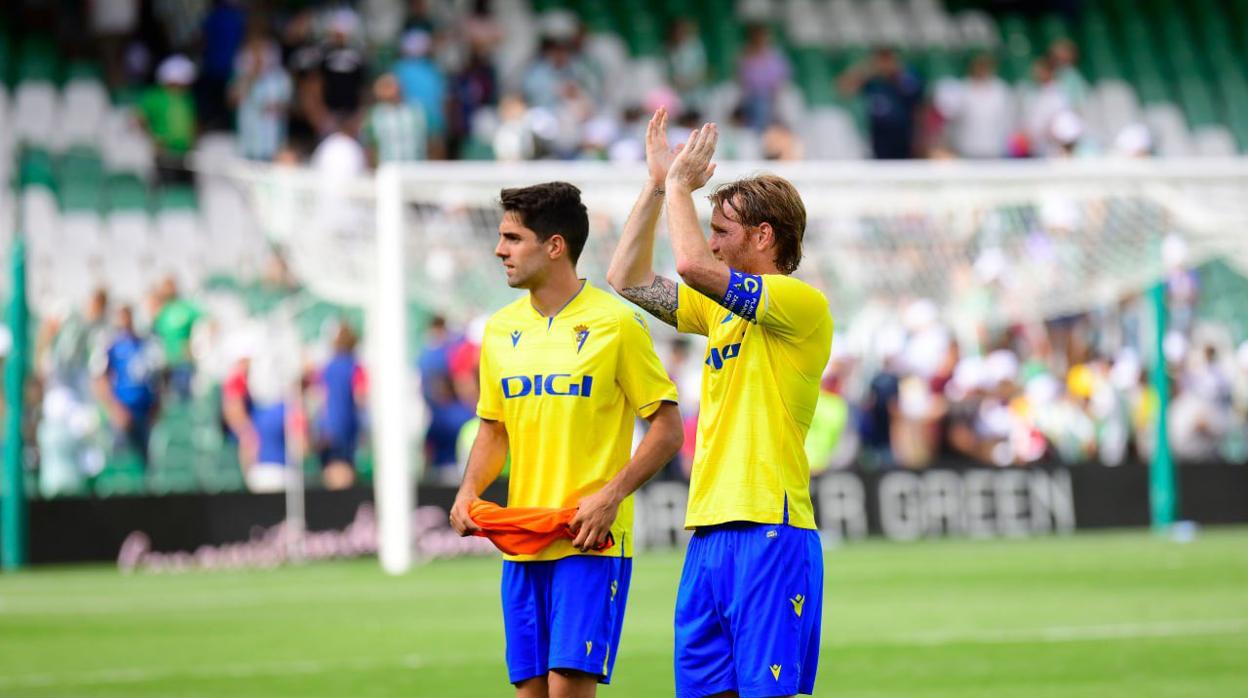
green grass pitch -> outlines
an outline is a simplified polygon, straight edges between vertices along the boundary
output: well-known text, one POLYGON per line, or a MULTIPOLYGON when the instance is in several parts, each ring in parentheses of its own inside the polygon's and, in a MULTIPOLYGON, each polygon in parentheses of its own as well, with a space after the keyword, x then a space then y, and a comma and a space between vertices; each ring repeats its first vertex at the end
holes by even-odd
MULTIPOLYGON (((1193 543, 1179 544, 1138 532, 1027 540, 857 544, 828 550, 823 652, 816 695, 862 698, 1046 697, 1063 698, 1248 696, 1248 528, 1205 529, 1193 543)), ((499 562, 493 558, 433 562, 402 578, 388 578, 369 560, 261 571, 122 576, 110 567, 63 568, 0 576, 0 696, 328 696, 507 696, 498 592, 499 562)), ((602 696, 671 696, 672 611, 681 558, 673 552, 638 556, 615 681, 602 696)))

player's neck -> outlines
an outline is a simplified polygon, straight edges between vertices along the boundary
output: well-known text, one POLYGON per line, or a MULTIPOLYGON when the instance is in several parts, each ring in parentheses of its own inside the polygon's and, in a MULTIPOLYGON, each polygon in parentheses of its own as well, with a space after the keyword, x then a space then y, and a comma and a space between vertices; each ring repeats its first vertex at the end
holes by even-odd
POLYGON ((758 263, 751 263, 745 264, 737 270, 747 274, 760 275, 778 275, 782 273, 773 261, 758 263))
POLYGON ((581 290, 586 282, 578 278, 574 269, 567 269, 552 273, 541 286, 534 288, 530 290, 530 300, 535 310, 544 317, 550 317, 557 313, 569 303, 581 290))

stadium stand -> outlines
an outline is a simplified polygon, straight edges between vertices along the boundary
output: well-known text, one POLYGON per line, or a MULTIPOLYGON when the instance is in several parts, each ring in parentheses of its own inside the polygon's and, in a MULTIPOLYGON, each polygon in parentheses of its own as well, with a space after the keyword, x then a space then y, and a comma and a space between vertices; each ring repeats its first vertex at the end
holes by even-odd
MULTIPOLYGON (((640 160, 638 137, 648 111, 659 105, 682 106, 689 120, 733 124, 743 96, 737 65, 752 25, 766 27, 791 76, 774 94, 775 117, 802 147, 769 149, 764 129, 737 128, 739 154, 803 154, 807 159, 854 160, 871 157, 871 110, 864 100, 838 86, 842 76, 866 66, 876 49, 890 47, 923 85, 922 107, 914 117, 914 156, 958 158, 940 96, 965 87, 968 65, 980 52, 994 55, 1016 119, 1012 133, 1023 130, 1037 87, 1032 84, 1037 59, 1050 61, 1063 91, 1055 112, 1074 114, 1079 128, 1061 144, 1076 156, 1135 155, 1222 157, 1248 152, 1248 1, 1087 0, 1076 15, 1047 9, 998 12, 994 3, 965 0, 738 0, 727 13, 715 0, 593 2, 589 0, 535 0, 492 4, 428 2, 426 16, 409 15, 401 2, 359 2, 355 12, 313 3, 275 3, 273 15, 245 17, 266 25, 297 88, 290 112, 290 139, 275 159, 296 164, 309 159, 325 127, 304 106, 319 69, 319 42, 341 20, 378 74, 403 54, 409 32, 425 32, 445 84, 446 128, 430 131, 430 157, 454 159, 522 158, 640 160), (539 38, 560 45, 582 92, 551 106, 526 104, 517 94, 539 52, 539 38), (677 93, 669 33, 678 20, 693 22, 687 51, 703 84, 677 93)), ((189 163, 197 175, 189 184, 160 178, 159 148, 136 114, 161 62, 183 50, 202 68, 193 40, 204 17, 146 18, 126 33, 124 56, 70 52, 62 26, 45 17, 19 32, 17 10, 9 11, 0 27, 0 178, 13 184, 0 191, 0 226, 5 262, 15 229, 29 240, 30 302, 39 320, 61 322, 104 286, 112 303, 135 306, 144 326, 152 321, 151 290, 167 275, 192 294, 205 313, 193 400, 165 405, 151 435, 149 468, 134 453, 116 452, 86 470, 95 494, 235 490, 243 486, 235 443, 222 427, 220 393, 230 359, 225 329, 246 325, 260 332, 292 334, 308 348, 324 342, 329 324, 346 315, 359 328, 360 311, 294 286, 238 184, 224 174, 238 163, 238 136, 226 130, 200 133, 189 163)), ((1201 287, 1243 289, 1244 278, 1226 264, 1198 269, 1201 287)), ((1223 302, 1197 310, 1224 323, 1238 342, 1243 340, 1244 313, 1223 302)), ((1028 157, 1054 152, 1033 138, 1031 143, 1001 142, 999 157, 1028 157)), ((1056 118, 1042 122, 1038 139, 1053 138, 1056 118)), ((411 314, 419 329, 433 309, 414 307, 411 314)), ((314 479, 318 471, 310 453, 306 472, 314 479)))

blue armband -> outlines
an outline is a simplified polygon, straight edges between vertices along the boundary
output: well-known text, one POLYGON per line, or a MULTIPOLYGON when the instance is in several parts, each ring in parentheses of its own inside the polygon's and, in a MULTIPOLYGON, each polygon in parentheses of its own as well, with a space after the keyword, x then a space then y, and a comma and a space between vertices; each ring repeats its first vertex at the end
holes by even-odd
POLYGON ((754 322, 763 290, 763 281, 760 275, 749 274, 730 268, 730 278, 727 290, 724 294, 721 305, 736 315, 749 321, 754 322))

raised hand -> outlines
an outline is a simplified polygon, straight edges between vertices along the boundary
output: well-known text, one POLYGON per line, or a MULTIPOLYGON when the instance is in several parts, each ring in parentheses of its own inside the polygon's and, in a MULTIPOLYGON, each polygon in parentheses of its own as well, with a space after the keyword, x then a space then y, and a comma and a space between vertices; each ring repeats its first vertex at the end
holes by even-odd
POLYGON ((691 192, 703 187, 714 174, 716 165, 711 163, 718 137, 717 126, 713 123, 708 123, 693 132, 681 151, 677 154, 669 169, 666 181, 668 188, 691 192))
POLYGON ((667 137, 667 123, 668 115, 665 107, 659 107, 654 114, 648 124, 646 135, 646 160, 652 182, 660 185, 664 183, 676 154, 683 147, 678 145, 674 150, 669 144, 667 137))

